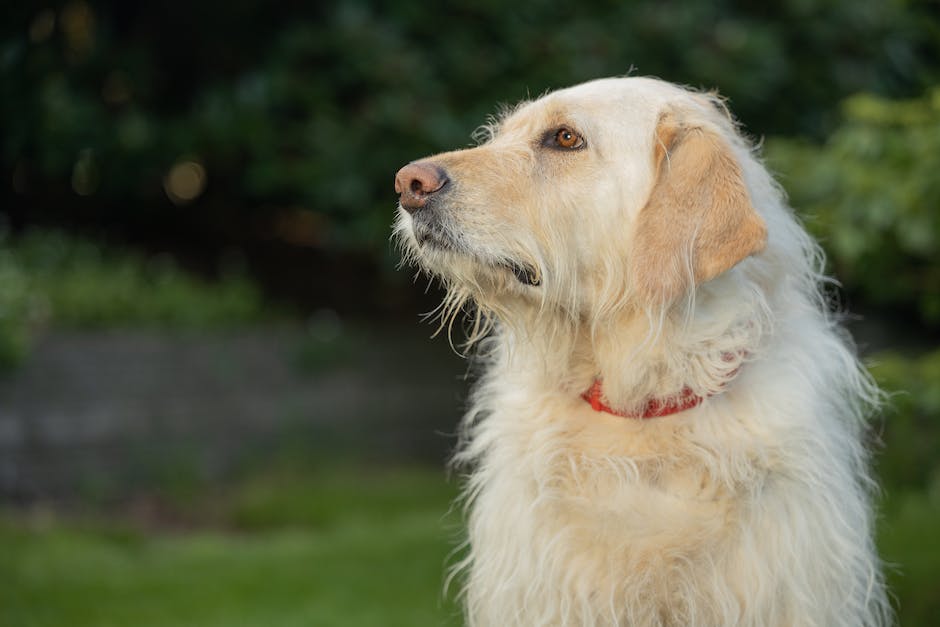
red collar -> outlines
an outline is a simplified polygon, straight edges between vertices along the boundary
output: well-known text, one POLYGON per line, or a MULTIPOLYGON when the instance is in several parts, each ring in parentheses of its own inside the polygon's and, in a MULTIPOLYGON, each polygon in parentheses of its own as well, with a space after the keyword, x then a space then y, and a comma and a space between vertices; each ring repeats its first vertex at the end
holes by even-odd
MULTIPOLYGON (((701 404, 704 399, 713 395, 703 397, 696 394, 689 387, 685 387, 676 397, 663 399, 659 398, 651 398, 640 411, 628 413, 619 411, 611 407, 604 402, 601 380, 596 378, 591 387, 581 395, 584 400, 588 402, 595 411, 599 411, 626 418, 645 419, 667 416, 693 408, 701 404)), ((728 373, 724 386, 734 378, 740 370, 740 366, 728 373)), ((734 359, 734 353, 724 353, 723 358, 727 363, 734 359)), ((746 356, 747 352, 742 353, 746 356)))
MULTIPOLYGON (((594 379, 594 384, 580 397, 588 402, 595 411, 600 411, 624 418, 659 418, 697 407, 707 398, 714 395, 700 396, 687 386, 683 388, 679 395, 672 398, 650 398, 640 411, 629 413, 619 411, 604 402, 600 379, 594 379)), ((728 373, 728 379, 722 384, 723 388, 732 379, 736 377, 741 365, 728 373)), ((721 358, 727 363, 734 361, 736 353, 722 353, 721 358)), ((748 351, 742 351, 738 354, 742 359, 748 357, 748 351)))
POLYGON ((664 399, 651 398, 640 411, 626 413, 613 409, 604 402, 601 382, 598 378, 587 391, 580 396, 587 401, 595 411, 600 411, 627 418, 646 419, 666 416, 684 411, 697 406, 703 401, 704 397, 697 395, 687 386, 676 398, 664 399))

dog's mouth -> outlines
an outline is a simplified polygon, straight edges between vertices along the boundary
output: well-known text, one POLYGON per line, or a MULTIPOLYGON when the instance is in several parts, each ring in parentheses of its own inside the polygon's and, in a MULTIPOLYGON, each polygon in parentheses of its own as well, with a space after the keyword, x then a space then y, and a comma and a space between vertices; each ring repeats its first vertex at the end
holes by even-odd
POLYGON ((459 252, 461 247, 451 237, 446 231, 436 226, 431 226, 425 225, 420 228, 416 227, 414 230, 415 239, 420 247, 428 247, 440 250, 459 252))
POLYGON ((412 225, 412 233, 419 248, 462 254, 471 254, 465 244, 458 235, 445 222, 436 212, 423 211, 413 216, 412 225))
POLYGON ((426 219, 413 222, 413 234, 418 247, 446 253, 453 253, 473 258, 484 265, 501 272, 506 270, 522 285, 536 287, 541 285, 541 278, 539 272, 531 265, 513 260, 495 260, 482 257, 472 250, 437 219, 426 219))

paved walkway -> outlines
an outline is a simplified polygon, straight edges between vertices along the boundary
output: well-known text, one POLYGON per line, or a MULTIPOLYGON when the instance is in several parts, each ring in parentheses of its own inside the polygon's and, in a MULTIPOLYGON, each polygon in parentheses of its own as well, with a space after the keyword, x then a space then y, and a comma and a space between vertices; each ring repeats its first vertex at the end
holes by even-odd
POLYGON ((452 354, 443 338, 429 339, 429 327, 371 329, 357 335, 346 330, 346 339, 317 344, 301 329, 274 329, 218 334, 139 332, 55 332, 40 338, 27 362, 11 374, 0 377, 0 500, 70 495, 77 491, 106 492, 145 481, 155 473, 187 471, 203 477, 221 476, 246 458, 289 447, 333 456, 348 451, 377 457, 442 459, 453 442, 452 434, 464 393, 465 362, 452 354))

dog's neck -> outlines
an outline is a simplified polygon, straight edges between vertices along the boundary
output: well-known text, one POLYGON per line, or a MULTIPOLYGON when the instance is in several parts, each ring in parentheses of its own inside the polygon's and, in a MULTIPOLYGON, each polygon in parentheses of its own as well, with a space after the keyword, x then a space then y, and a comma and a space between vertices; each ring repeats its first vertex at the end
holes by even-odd
POLYGON ((593 325, 541 315, 500 325, 494 340, 504 354, 501 358, 508 376, 526 377, 528 385, 533 378, 546 388, 574 397, 580 396, 592 389, 596 381, 603 381, 602 401, 604 406, 621 415, 642 416, 651 412, 650 407, 691 403, 691 399, 703 399, 723 392, 746 360, 756 355, 763 327, 756 306, 738 305, 733 315, 717 316, 704 298, 693 311, 673 311, 654 320, 645 312, 631 312, 593 325))

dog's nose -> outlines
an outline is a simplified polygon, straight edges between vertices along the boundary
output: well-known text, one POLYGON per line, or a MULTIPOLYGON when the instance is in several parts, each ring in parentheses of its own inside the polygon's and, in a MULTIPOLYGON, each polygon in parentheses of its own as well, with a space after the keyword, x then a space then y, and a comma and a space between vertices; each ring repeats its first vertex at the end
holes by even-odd
POLYGON ((440 167, 432 163, 426 162, 414 162, 405 166, 398 171, 395 178, 395 190, 400 196, 400 203, 402 207, 411 213, 425 206, 431 196, 445 186, 448 181, 445 171, 440 167))

